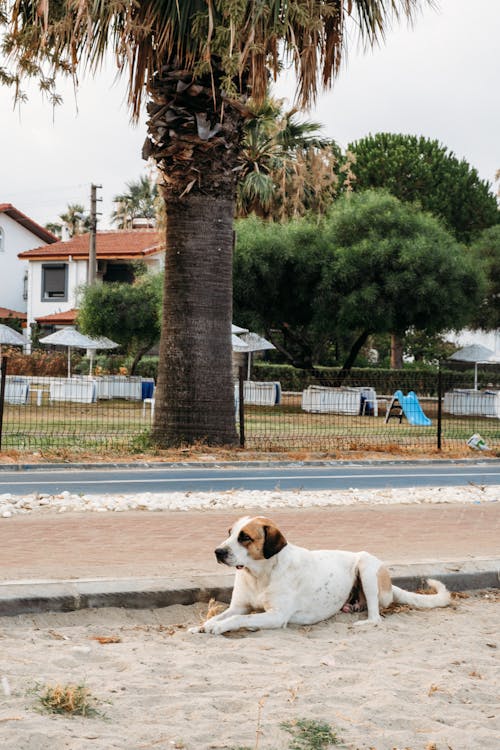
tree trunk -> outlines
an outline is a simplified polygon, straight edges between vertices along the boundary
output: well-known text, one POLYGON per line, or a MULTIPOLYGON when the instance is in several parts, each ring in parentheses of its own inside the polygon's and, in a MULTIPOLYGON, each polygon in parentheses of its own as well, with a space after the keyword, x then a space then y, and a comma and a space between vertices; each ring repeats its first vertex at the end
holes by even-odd
POLYGON ((236 444, 237 440, 231 356, 233 219, 235 210, 235 186, 245 110, 241 103, 225 100, 222 94, 222 73, 215 68, 195 79, 189 71, 172 69, 166 66, 154 76, 150 86, 153 100, 148 103, 148 138, 143 149, 144 158, 154 157, 162 178, 160 188, 166 205, 166 244, 164 294, 153 434, 154 440, 161 448, 203 442, 210 444, 236 444))
POLYGON ((361 349, 366 342, 371 332, 371 331, 365 329, 358 337, 354 343, 342 368, 338 375, 336 376, 334 386, 340 387, 348 375, 355 362, 356 359, 361 349))
POLYGON ((403 369, 403 353, 404 343, 402 338, 399 334, 391 333, 391 350, 390 365, 391 369, 403 369))
POLYGON ((231 367, 232 270, 233 202, 190 193, 182 199, 168 201, 163 309, 153 434, 156 443, 166 447, 183 443, 231 444, 237 441, 235 421, 234 390, 231 367))
POLYGON ((155 340, 153 339, 136 351, 135 355, 134 355, 130 369, 130 375, 135 377, 137 367, 140 361, 151 348, 155 344, 155 340))
POLYGON ((283 323, 279 329, 283 335, 283 343, 278 340, 273 334, 272 329, 266 329, 266 336, 280 353, 295 367, 299 369, 312 370, 314 366, 313 361, 313 351, 311 346, 304 336, 299 331, 295 330, 287 323, 283 323))

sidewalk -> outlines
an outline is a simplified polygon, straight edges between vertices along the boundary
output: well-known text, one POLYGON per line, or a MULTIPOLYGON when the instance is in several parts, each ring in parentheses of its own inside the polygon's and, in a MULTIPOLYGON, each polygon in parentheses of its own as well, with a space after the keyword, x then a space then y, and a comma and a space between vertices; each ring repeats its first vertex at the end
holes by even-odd
MULTIPOLYGON (((4 519, 0 522, 0 615, 51 609, 76 609, 86 606, 158 606, 175 603, 187 603, 214 595, 227 600, 234 573, 215 562, 213 550, 226 536, 228 528, 241 513, 232 511, 166 512, 35 514, 4 519)), ((418 584, 422 576, 441 576, 452 589, 500 586, 500 502, 450 506, 445 504, 314 508, 267 511, 248 509, 249 515, 264 514, 273 519, 291 542, 312 548, 366 549, 387 562, 394 576, 410 587, 418 584)))

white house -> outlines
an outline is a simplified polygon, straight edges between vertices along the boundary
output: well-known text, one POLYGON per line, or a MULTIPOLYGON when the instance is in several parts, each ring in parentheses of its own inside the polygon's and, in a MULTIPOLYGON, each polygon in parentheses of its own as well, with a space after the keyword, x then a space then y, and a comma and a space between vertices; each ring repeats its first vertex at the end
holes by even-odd
MULTIPOLYGON (((88 281, 89 233, 75 236, 67 241, 58 241, 49 246, 41 246, 19 253, 18 258, 28 266, 27 297, 27 315, 28 331, 33 322, 46 326, 58 327, 75 324, 78 305, 78 289, 88 281)), ((161 270, 164 263, 164 246, 156 229, 97 231, 96 242, 97 280, 102 282, 121 281, 132 281, 134 277, 134 264, 141 260, 151 272, 161 270)))
POLYGON ((43 242, 42 247, 57 242, 58 238, 49 231, 39 225, 9 203, 0 203, 0 307, 17 317, 16 313, 27 313, 27 284, 28 262, 24 260, 20 261, 18 257, 19 253, 43 242))

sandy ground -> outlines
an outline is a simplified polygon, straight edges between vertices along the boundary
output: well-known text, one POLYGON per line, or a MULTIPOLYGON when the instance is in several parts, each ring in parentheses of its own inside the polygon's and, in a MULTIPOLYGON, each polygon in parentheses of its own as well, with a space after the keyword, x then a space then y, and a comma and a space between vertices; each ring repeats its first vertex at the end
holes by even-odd
POLYGON ((424 612, 403 608, 387 615, 380 627, 356 628, 353 622, 364 615, 341 615, 309 628, 293 627, 277 631, 239 632, 228 637, 189 634, 185 628, 200 621, 207 604, 142 611, 114 609, 0 618, 0 745, 3 750, 137 750, 147 748, 197 750, 286 750, 290 739, 279 727, 281 721, 301 719, 325 720, 337 729, 346 749, 410 750, 498 750, 500 743, 500 592, 496 590, 454 599, 450 608, 424 612), (98 700, 99 716, 89 718, 49 715, 38 709, 35 686, 83 682, 98 700), (118 637, 121 642, 102 644, 95 637, 118 637))

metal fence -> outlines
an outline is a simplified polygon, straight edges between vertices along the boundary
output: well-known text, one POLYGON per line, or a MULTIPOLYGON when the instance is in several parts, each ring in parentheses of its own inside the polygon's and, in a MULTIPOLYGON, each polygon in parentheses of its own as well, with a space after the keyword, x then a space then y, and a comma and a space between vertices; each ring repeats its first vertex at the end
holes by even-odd
POLYGON ((294 449, 355 451, 360 450, 389 450, 395 448, 435 449, 464 447, 473 436, 479 435, 493 452, 500 448, 500 368, 489 368, 488 375, 491 382, 485 389, 473 390, 470 371, 438 371, 431 378, 427 372, 424 384, 418 375, 411 383, 411 371, 405 371, 405 388, 386 392, 387 378, 381 374, 378 380, 372 369, 366 380, 359 375, 347 385, 339 385, 338 377, 329 381, 322 377, 311 376, 301 392, 282 391, 279 383, 244 383, 244 433, 246 446, 267 450, 294 449))
MULTIPOLYGON (((321 376, 309 375, 302 390, 290 391, 282 389, 280 382, 244 381, 240 372, 240 382, 235 384, 235 417, 241 445, 249 449, 275 451, 294 450, 386 450, 406 448, 421 450, 465 447, 468 441, 478 434, 495 454, 500 448, 500 366, 482 369, 481 387, 475 391, 473 369, 444 369, 422 377, 405 370, 401 388, 387 390, 387 377, 371 370, 365 377, 359 374, 340 384, 338 376, 330 381, 321 376)), ((5 358, 1 367, 0 410, 0 449, 37 450, 66 449, 72 452, 93 452, 110 449, 138 452, 150 448, 150 436, 154 405, 154 383, 152 379, 117 376, 57 378, 7 375, 5 358)))

